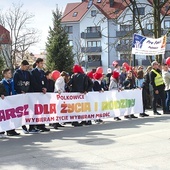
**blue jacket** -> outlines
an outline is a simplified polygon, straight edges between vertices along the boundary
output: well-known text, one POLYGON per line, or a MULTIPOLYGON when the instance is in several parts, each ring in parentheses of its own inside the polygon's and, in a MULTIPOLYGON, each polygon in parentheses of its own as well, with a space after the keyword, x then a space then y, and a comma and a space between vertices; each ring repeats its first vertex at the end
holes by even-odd
POLYGON ((10 79, 9 82, 9 84, 6 79, 2 79, 1 83, 4 85, 6 92, 6 96, 15 95, 16 93, 16 91, 14 89, 14 83, 13 79, 10 79))

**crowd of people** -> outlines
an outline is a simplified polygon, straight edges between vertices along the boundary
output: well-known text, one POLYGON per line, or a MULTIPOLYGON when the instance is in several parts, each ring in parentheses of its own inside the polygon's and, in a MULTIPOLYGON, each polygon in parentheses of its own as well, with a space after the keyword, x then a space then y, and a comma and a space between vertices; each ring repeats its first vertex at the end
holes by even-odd
MULTIPOLYGON (((27 60, 23 60, 20 67, 13 73, 9 68, 5 69, 2 74, 4 78, 1 80, 0 87, 0 96, 2 100, 7 96, 15 95, 24 93, 39 92, 45 93, 50 92, 60 93, 67 92, 74 92, 87 93, 91 91, 101 92, 115 90, 119 91, 122 90, 128 90, 138 88, 142 89, 143 107, 143 112, 138 115, 141 117, 145 117, 150 116, 145 113, 145 109, 153 109, 153 115, 161 115, 157 110, 158 106, 163 108, 163 114, 170 114, 169 106, 170 104, 170 74, 169 69, 167 64, 161 65, 156 61, 152 62, 145 70, 142 66, 134 67, 130 69, 126 67, 117 65, 118 63, 114 65, 114 69, 108 68, 107 70, 107 74, 105 75, 101 72, 95 70, 85 73, 82 68, 82 67, 78 65, 74 65, 73 69, 73 73, 71 75, 63 70, 60 75, 56 80, 52 79, 52 72, 43 70, 43 59, 38 58, 35 64, 33 69, 29 70, 29 64, 27 60)), ((50 131, 50 129, 46 128, 45 124, 41 124, 37 125, 29 125, 28 129, 24 124, 22 127, 24 133, 30 133, 30 134, 50 131)), ((86 120, 81 122, 71 122, 72 126, 92 125, 91 120, 86 120)), ((7 136, 16 136, 21 134, 17 133, 15 129, 6 131, 7 136)), ((56 122, 57 123, 50 124, 54 129, 58 129, 58 127, 62 127, 64 126, 56 122)), ((132 114, 130 115, 125 115, 124 118, 126 119, 139 118, 132 114)), ((6 136, 4 132, 0 132, 0 138, 4 138, 6 136)), ((103 120, 97 119, 94 123, 103 123, 103 120)), ((116 116, 114 119, 118 121, 122 119, 116 116)))

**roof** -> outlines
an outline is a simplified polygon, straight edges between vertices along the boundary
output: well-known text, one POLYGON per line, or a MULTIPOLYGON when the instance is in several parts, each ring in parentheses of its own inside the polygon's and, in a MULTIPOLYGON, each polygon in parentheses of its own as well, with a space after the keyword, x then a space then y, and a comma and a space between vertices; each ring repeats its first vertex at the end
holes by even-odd
POLYGON ((87 11, 88 10, 87 7, 88 2, 86 1, 79 3, 68 3, 64 12, 64 14, 62 18, 62 22, 70 22, 68 21, 72 22, 79 21, 84 15, 87 11), (75 17, 72 15, 76 12, 77 12, 77 16, 75 17))
MULTIPOLYGON (((62 22, 76 22, 80 21, 83 16, 85 15, 88 10, 87 5, 88 7, 88 0, 85 0, 85 1, 78 3, 68 3, 66 7, 62 18, 62 22), (77 13, 77 15, 75 16, 72 15, 75 13, 77 13)), ((115 19, 120 16, 120 15, 124 10, 127 6, 127 4, 126 3, 119 0, 114 0, 114 4, 113 7, 110 7, 110 3, 109 0, 104 0, 100 3, 96 3, 98 2, 96 1, 97 0, 93 1, 93 5, 95 5, 103 14, 104 15, 109 19, 115 19)))
POLYGON ((10 33, 8 30, 1 25, 0 26, 0 44, 11 44, 10 33))
MULTIPOLYGON (((114 0, 114 2, 113 7, 110 7, 110 0, 101 0, 101 3, 97 3, 97 0, 93 0, 93 5, 95 5, 106 17, 106 18, 110 19, 114 19, 118 18, 125 9, 130 2, 130 0, 123 1, 123 2, 120 0, 114 0)), ((66 7, 62 18, 62 22, 76 22, 80 21, 83 16, 85 15, 88 10, 87 5, 88 7, 88 0, 84 0, 83 2, 73 3, 68 3, 66 7), (75 16, 72 15, 75 13, 77 13, 77 15, 75 16)), ((170 15, 170 10, 166 13, 167 10, 170 6, 170 0, 167 0, 167 1, 163 7, 162 6, 161 14, 164 15, 170 15)), ((151 5, 153 4, 153 0, 148 0, 148 1, 151 5)))

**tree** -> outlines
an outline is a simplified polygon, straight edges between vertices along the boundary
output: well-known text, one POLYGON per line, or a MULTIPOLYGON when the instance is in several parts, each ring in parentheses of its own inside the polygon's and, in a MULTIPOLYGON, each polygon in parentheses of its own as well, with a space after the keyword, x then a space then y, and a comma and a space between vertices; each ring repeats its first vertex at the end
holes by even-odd
MULTIPOLYGON (((131 30, 127 31, 127 34, 121 37, 116 38, 116 37, 112 37, 114 38, 116 39, 114 43, 108 44, 111 48, 111 46, 114 47, 120 46, 119 42, 124 39, 129 39, 130 36, 132 39, 132 36, 134 32, 139 33, 145 36, 151 36, 155 38, 159 38, 167 31, 166 33, 170 33, 170 30, 165 30, 164 32, 161 27, 163 20, 164 22, 165 17, 170 15, 170 0, 122 0, 122 3, 118 1, 114 3, 117 4, 117 8, 119 12, 119 8, 121 9, 122 4, 127 7, 126 8, 123 13, 119 16, 115 17, 116 18, 112 20, 115 25, 128 25, 132 26, 131 30), (153 29, 151 30, 147 30, 143 25, 148 22, 153 25, 153 29), (144 7, 145 9, 150 8, 150 11, 147 10, 147 13, 143 15, 141 14, 140 13, 140 7, 144 7), (132 16, 127 20, 125 20, 126 16, 132 16), (128 15, 131 13, 133 15, 128 15)), ((162 55, 158 55, 157 54, 156 59, 159 63, 162 63, 162 55)), ((112 14, 116 15, 117 11, 112 11, 109 11, 108 15, 109 14, 114 13, 112 14)), ((126 51, 127 49, 127 44, 122 44, 120 45, 126 47, 126 51)), ((102 22, 105 18, 104 16, 99 22, 102 22)), ((105 1, 104 0, 103 5, 104 6, 105 5, 105 1)), ((129 48, 129 52, 131 52, 131 48, 129 48)), ((153 56, 150 56, 150 61, 152 57, 153 56)), ((104 36, 103 33, 102 36, 104 36)), ((113 38, 111 37, 109 37, 109 38, 113 38)), ((123 52, 122 49, 121 52, 123 52)))
MULTIPOLYGON (((133 6, 136 10, 136 14, 135 17, 136 23, 135 27, 139 28, 138 31, 139 29, 144 36, 145 34, 144 28, 142 28, 142 22, 148 20, 149 18, 153 18, 153 28, 152 33, 155 39, 156 38, 160 38, 162 36, 163 32, 161 27, 162 23, 163 22, 165 17, 169 15, 170 9, 170 0, 163 0, 165 1, 157 0, 152 0, 148 3, 143 3, 140 1, 139 3, 139 0, 130 0, 131 4, 128 4, 129 1, 127 0, 123 0, 126 2, 127 6, 131 11, 134 14, 133 6), (150 6, 152 10, 152 11, 143 17, 142 18, 139 14, 138 6, 139 4, 141 5, 150 6)), ((162 63, 162 55, 157 55, 155 59, 156 59, 157 62, 162 63)), ((169 32, 168 30, 167 33, 169 32)))
POLYGON ((5 66, 4 65, 4 61, 2 55, 0 55, 0 79, 4 78, 3 77, 2 74, 3 69, 4 71, 5 66))
POLYGON ((82 42, 80 38, 76 39, 76 40, 73 47, 73 51, 75 59, 75 63, 80 64, 78 65, 82 65, 83 59, 84 61, 84 56, 82 52, 81 53, 81 49, 83 46, 82 42))
POLYGON ((62 15, 61 11, 57 8, 55 9, 57 10, 52 12, 53 18, 53 28, 51 27, 49 27, 49 35, 47 39, 46 47, 47 55, 47 59, 46 63, 47 65, 47 69, 52 70, 64 71, 71 72, 74 63, 72 49, 69 45, 68 35, 63 26, 62 28, 61 21, 62 15))
MULTIPOLYGON (((9 8, 4 15, 1 11, 0 18, 0 24, 7 28, 10 32, 11 43, 11 47, 10 52, 8 57, 10 61, 10 63, 6 62, 8 67, 12 67, 17 64, 16 61, 17 57, 20 57, 20 55, 22 60, 24 58, 22 57, 26 54, 25 53, 29 48, 31 46, 35 44, 39 41, 39 37, 38 30, 35 29, 30 27, 29 24, 31 23, 34 16, 26 11, 24 11, 22 10, 23 4, 13 4, 12 8, 9 8)), ((4 59, 5 60, 6 60, 5 56, 4 59)))

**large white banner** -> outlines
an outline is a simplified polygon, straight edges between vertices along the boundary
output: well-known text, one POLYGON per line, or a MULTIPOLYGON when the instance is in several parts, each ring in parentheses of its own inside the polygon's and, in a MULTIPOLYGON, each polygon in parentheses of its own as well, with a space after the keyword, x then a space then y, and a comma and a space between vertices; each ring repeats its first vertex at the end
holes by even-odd
POLYGON ((113 117, 117 117, 130 114, 143 113, 142 94, 142 90, 138 89, 133 90, 117 91, 107 91, 102 93, 96 92, 91 92, 86 94, 76 93, 64 93, 60 94, 56 93, 49 93, 45 94, 39 93, 33 93, 23 94, 6 97, 4 100, 0 99, 0 132, 21 127, 22 125, 35 124, 42 124, 60 122, 69 122, 87 120, 101 119, 113 117))
POLYGON ((160 38, 155 39, 153 38, 149 38, 138 34, 134 34, 133 39, 132 50, 132 54, 145 55, 156 55, 163 54, 165 53, 166 43, 166 39, 167 39, 166 35, 165 35, 160 38))

